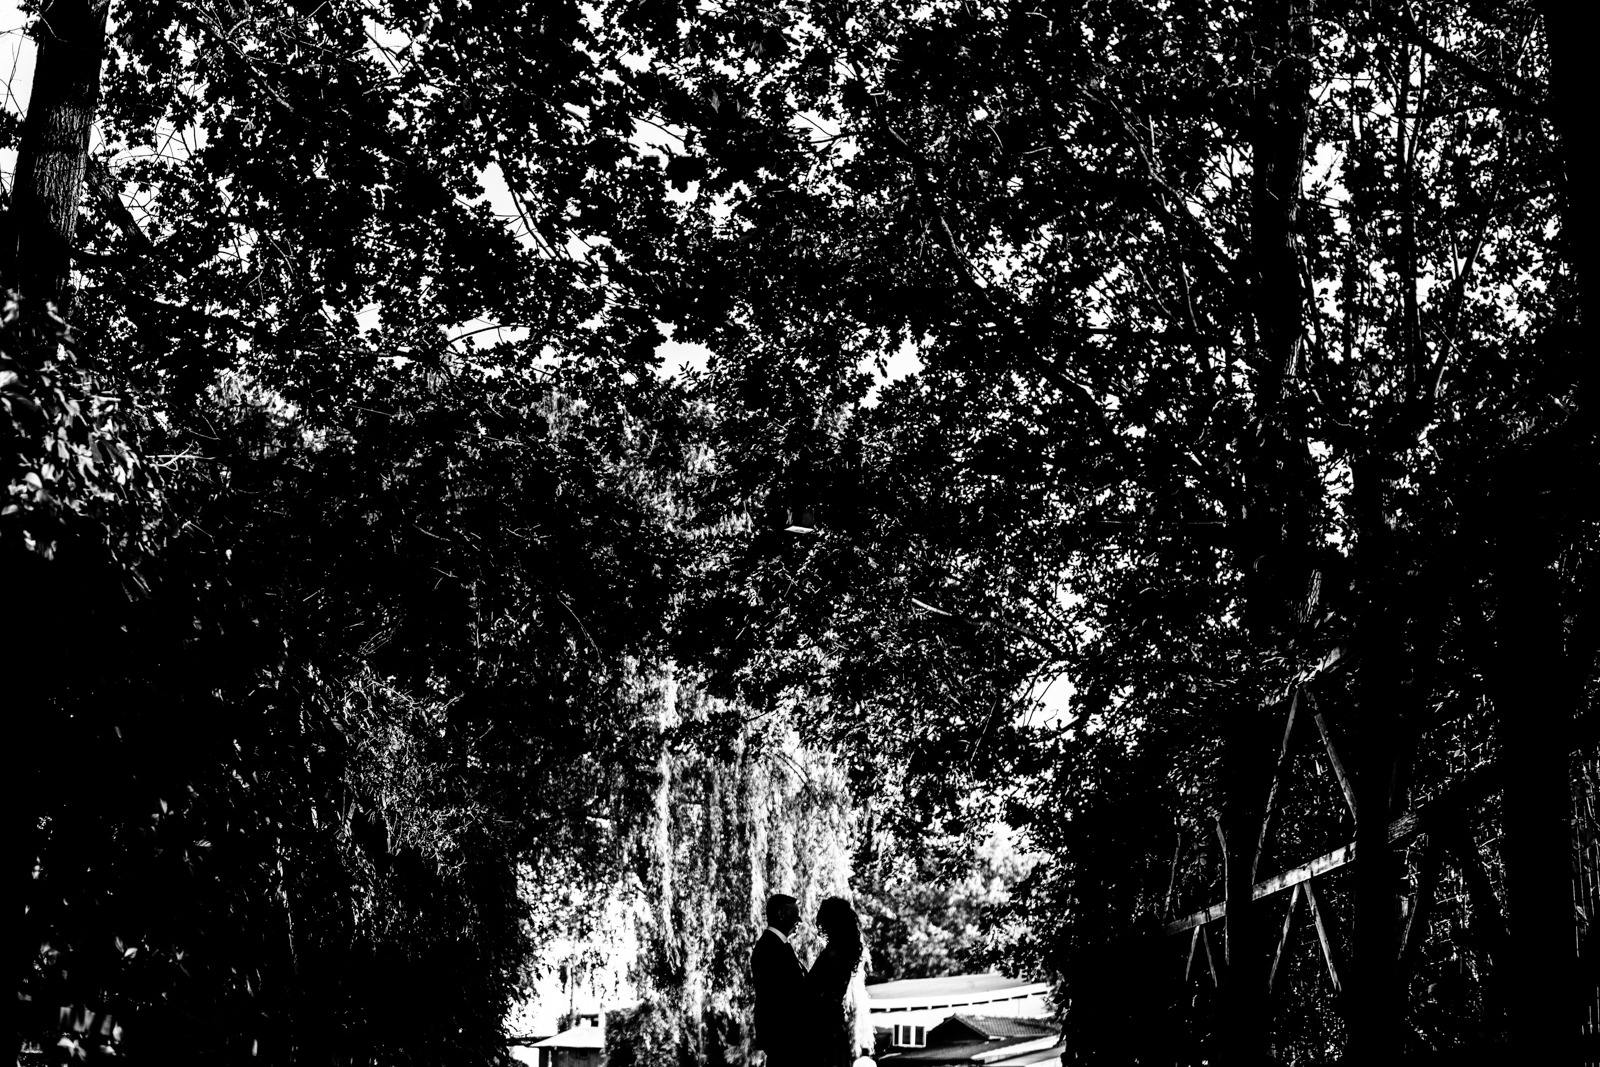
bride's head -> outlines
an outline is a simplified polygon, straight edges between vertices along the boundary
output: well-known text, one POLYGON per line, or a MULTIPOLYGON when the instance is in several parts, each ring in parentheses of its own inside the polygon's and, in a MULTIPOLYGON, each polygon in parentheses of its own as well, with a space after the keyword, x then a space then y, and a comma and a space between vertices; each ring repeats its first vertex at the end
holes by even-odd
POLYGON ((861 947, 860 923, 857 914, 847 901, 839 897, 828 897, 821 902, 816 918, 816 924, 830 944, 844 950, 847 955, 859 955, 861 947))

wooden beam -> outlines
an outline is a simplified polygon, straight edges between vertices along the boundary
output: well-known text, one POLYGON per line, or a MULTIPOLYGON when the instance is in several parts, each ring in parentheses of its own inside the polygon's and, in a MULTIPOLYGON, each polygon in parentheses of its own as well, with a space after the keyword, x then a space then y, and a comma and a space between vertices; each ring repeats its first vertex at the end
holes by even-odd
POLYGON ((1336 992, 1342 992, 1341 968, 1338 958, 1338 948, 1334 931, 1334 916, 1321 907, 1311 879, 1307 879, 1303 884, 1301 890, 1305 896, 1313 920, 1332 984, 1336 992))
POLYGON ((1268 979, 1268 994, 1272 992, 1286 963, 1296 910, 1301 893, 1301 886, 1297 884, 1291 891, 1279 941, 1275 951, 1268 979))
POLYGON ((1259 876, 1259 868, 1270 837, 1272 821, 1276 812, 1280 788, 1290 761, 1291 744, 1296 723, 1300 693, 1298 689, 1289 699, 1284 733, 1270 786, 1262 819, 1262 824, 1251 868, 1251 878, 1254 882, 1259 876))
MULTIPOLYGON (((1297 867, 1255 884, 1252 889, 1252 900, 1258 900, 1303 883, 1315 876, 1328 873, 1354 861, 1355 845, 1351 843, 1297 867)), ((1195 926, 1208 924, 1223 917, 1226 904, 1219 903, 1191 914, 1168 924, 1164 929, 1167 934, 1176 934, 1195 926)))
POLYGON ((1184 981, 1186 985, 1191 979, 1200 943, 1203 927, 1198 925, 1193 928, 1187 960, 1184 973, 1184 981))

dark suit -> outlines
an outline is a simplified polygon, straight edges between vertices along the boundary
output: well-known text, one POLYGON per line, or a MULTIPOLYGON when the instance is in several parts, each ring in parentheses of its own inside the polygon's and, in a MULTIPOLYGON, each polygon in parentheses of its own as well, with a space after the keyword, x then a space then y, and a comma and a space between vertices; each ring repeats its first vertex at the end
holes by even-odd
POLYGON ((759 938, 752 952, 751 963, 755 997, 755 1047, 766 1051, 769 1067, 783 1067, 804 1062, 806 1036, 803 1031, 805 1016, 805 988, 806 970, 789 944, 768 928, 759 938))

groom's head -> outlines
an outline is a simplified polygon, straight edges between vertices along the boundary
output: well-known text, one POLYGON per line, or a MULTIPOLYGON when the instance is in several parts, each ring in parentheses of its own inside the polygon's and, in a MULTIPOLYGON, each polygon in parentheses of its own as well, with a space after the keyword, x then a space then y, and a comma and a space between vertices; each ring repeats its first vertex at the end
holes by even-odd
POLYGON ((768 898, 766 905, 766 917, 768 925, 787 936, 793 932, 799 922, 800 914, 797 900, 793 897, 785 894, 774 894, 768 898))

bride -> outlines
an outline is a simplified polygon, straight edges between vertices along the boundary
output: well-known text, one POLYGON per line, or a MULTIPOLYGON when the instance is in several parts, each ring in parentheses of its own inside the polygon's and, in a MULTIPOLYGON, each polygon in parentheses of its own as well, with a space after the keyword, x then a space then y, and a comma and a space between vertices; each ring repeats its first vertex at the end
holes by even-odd
POLYGON ((811 1025, 809 1029, 814 1046, 812 1060, 821 1067, 850 1067, 858 1053, 870 1053, 873 1043, 872 1028, 866 1005, 865 984, 866 954, 857 915, 848 902, 838 897, 829 897, 820 904, 815 924, 828 942, 807 974, 806 989, 811 1025))

